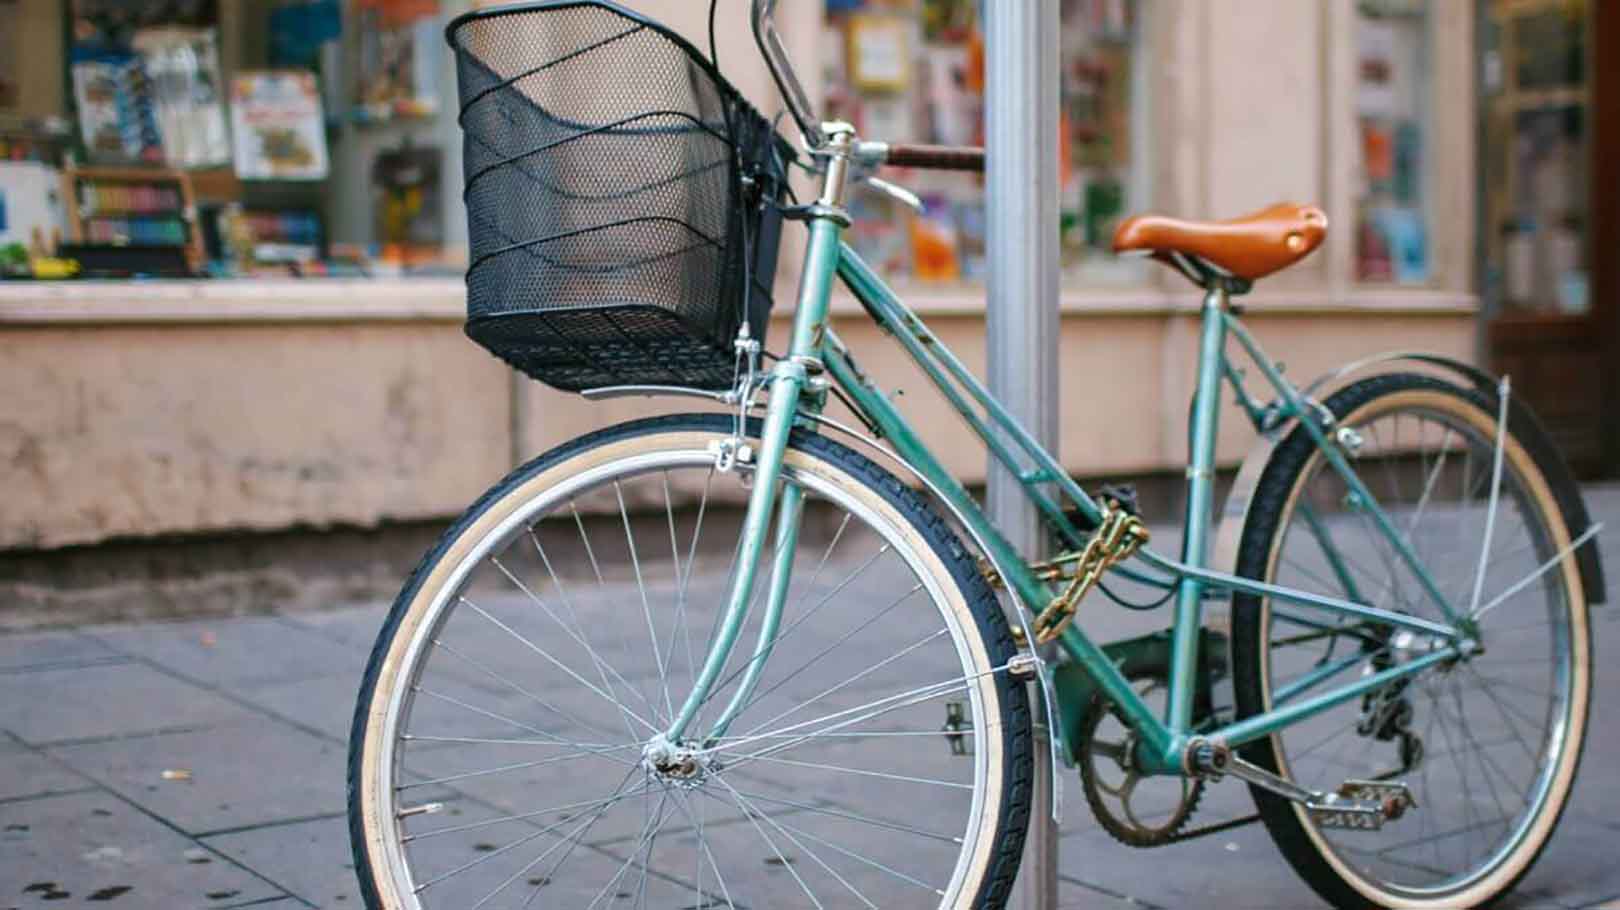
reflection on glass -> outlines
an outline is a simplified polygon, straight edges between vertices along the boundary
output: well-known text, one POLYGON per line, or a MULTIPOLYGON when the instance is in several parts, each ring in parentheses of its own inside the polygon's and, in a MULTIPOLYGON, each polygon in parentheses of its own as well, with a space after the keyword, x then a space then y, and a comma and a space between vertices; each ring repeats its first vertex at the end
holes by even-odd
MULTIPOLYGON (((827 115, 854 123, 863 135, 895 142, 982 144, 985 81, 982 5, 978 0, 826 0, 823 64, 827 115)), ((1065 278, 1092 283, 1135 279, 1139 264, 1118 262, 1108 251, 1114 227, 1133 205, 1140 205, 1146 171, 1141 56, 1144 4, 1138 0, 1063 0, 1061 7, 1061 247, 1065 278)), ((923 197, 926 210, 919 215, 883 196, 862 192, 852 202, 856 223, 849 240, 865 258, 892 279, 939 284, 976 283, 985 277, 985 219, 983 182, 961 174, 914 172, 896 177, 923 197)))
POLYGON ((1356 214, 1356 275, 1362 281, 1411 285, 1428 283, 1431 274, 1430 231, 1426 194, 1431 96, 1429 2, 1422 0, 1365 0, 1359 4, 1356 34, 1357 72, 1356 110, 1360 137, 1361 165, 1356 214))
POLYGON ((1580 0, 1505 3, 1495 0, 1484 7, 1487 41, 1480 75, 1486 114, 1484 160, 1485 290, 1488 307, 1497 312, 1581 315, 1590 308, 1587 263, 1587 202, 1589 195, 1587 2, 1580 0))

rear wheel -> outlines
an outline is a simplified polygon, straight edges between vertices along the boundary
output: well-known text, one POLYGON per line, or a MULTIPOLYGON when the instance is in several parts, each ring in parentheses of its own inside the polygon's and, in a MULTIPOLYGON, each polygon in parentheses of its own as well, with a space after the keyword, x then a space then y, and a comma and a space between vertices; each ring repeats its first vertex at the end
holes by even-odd
MULTIPOLYGON (((1244 758, 1313 790, 1330 791, 1349 778, 1405 781, 1418 808, 1376 833, 1319 827, 1299 805, 1258 789, 1253 793, 1270 832, 1292 865, 1318 893, 1339 907, 1458 908, 1488 904, 1523 877, 1546 844, 1568 799, 1584 739, 1591 671, 1587 605, 1572 552, 1555 561, 1571 539, 1547 481, 1520 441, 1506 433, 1496 516, 1489 515, 1497 424, 1495 404, 1476 394, 1420 375, 1389 375, 1355 383, 1326 400, 1350 463, 1418 555, 1447 599, 1466 613, 1477 597, 1483 653, 1421 672, 1244 747, 1244 758), (1477 577, 1488 526, 1491 534, 1483 584, 1477 577)), ((1440 611, 1301 428, 1279 445, 1261 479, 1244 530, 1237 571, 1247 577, 1368 602, 1381 608, 1444 622, 1440 611)), ((1233 652, 1235 695, 1240 716, 1251 716, 1421 655, 1431 646, 1426 636, 1250 596, 1234 597, 1233 652)))
MULTIPOLYGON (((738 540, 739 509, 753 480, 749 464, 717 472, 713 444, 730 437, 731 418, 694 416, 634 422, 577 440, 520 469, 473 506, 422 563, 401 594, 377 642, 363 685, 351 740, 350 819, 359 875, 369 906, 390 908, 603 907, 1001 907, 1015 876, 1029 810, 1030 721, 1024 686, 1006 671, 1016 649, 998 604, 960 542, 915 493, 859 454, 815 434, 793 433, 782 479, 805 495, 805 519, 778 639, 751 698, 719 741, 678 743, 676 758, 647 749, 682 704, 715 633, 738 540)), ((700 737, 745 679, 775 554, 767 545, 747 628, 694 727, 700 737)))

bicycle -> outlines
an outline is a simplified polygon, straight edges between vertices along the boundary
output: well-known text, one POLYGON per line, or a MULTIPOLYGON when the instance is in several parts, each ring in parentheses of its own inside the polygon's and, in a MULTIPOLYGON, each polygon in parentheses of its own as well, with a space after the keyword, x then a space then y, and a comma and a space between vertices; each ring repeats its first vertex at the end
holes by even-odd
POLYGON ((1226 777, 1246 782, 1280 851, 1318 895, 1336 906, 1458 907, 1487 903, 1514 887, 1551 837, 1579 765, 1591 685, 1589 606, 1604 594, 1592 525, 1567 467, 1510 386, 1460 364, 1411 354, 1373 359, 1303 387, 1291 383, 1241 324, 1238 299, 1254 282, 1311 254, 1328 228, 1319 209, 1285 204, 1233 222, 1194 223, 1147 215, 1122 224, 1115 249, 1154 256, 1204 289, 1181 556, 1160 554, 1126 490, 1085 491, 843 241, 850 184, 884 165, 982 171, 983 150, 885 144, 814 117, 774 26, 775 0, 753 0, 751 26, 804 144, 796 150, 723 79, 712 59, 655 22, 602 0, 549 0, 469 12, 447 28, 457 56, 471 237, 468 335, 524 373, 594 399, 625 395, 692 395, 723 409, 634 421, 572 440, 517 469, 469 508, 412 573, 382 628, 363 681, 350 745, 350 824, 359 881, 369 907, 1001 907, 1009 896, 1030 816, 1033 761, 1078 765, 1083 793, 1102 826, 1126 845, 1149 848, 1186 837, 1203 788, 1226 777), (1059 555, 1032 563, 1013 548, 827 324, 835 277, 913 360, 1039 509, 1059 555), (1232 572, 1213 569, 1215 434, 1225 388, 1263 441, 1226 502, 1222 533, 1236 535, 1232 572), (767 366, 762 348, 782 219, 807 221, 809 241, 789 346, 767 366), (1088 595, 1174 614, 1164 633, 1098 645, 1072 620, 1088 595), (1277 396, 1262 404, 1227 350, 1232 340, 1277 396), (1036 755, 1030 697, 1052 717, 1051 755, 1036 755), (791 166, 817 174, 818 197, 789 205, 791 166), (1231 600, 1229 626, 1205 623, 1204 607, 1231 600), (858 417, 855 427, 824 413, 835 397, 858 417))

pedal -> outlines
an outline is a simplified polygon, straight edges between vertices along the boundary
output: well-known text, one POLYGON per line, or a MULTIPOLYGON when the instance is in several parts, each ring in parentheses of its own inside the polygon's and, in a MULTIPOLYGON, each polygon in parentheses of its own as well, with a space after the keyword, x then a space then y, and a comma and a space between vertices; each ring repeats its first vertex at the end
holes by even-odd
POLYGON ((1339 787, 1338 794, 1342 797, 1378 805, 1384 821, 1398 820, 1409 810, 1417 807, 1416 801, 1408 787, 1402 782, 1379 780, 1347 780, 1339 787))
POLYGON ((1379 831, 1385 823, 1399 819, 1409 810, 1416 807, 1415 799, 1406 785, 1398 782, 1359 780, 1347 780, 1334 793, 1317 795, 1305 801, 1307 812, 1320 827, 1373 831, 1379 831))
POLYGON ((1318 826, 1323 828, 1380 831, 1386 819, 1378 803, 1348 798, 1336 793, 1322 795, 1305 803, 1308 814, 1318 826))
POLYGON ((1234 756, 1227 763, 1226 771, 1235 777, 1304 805, 1312 820, 1322 828, 1379 831, 1386 822, 1398 819, 1417 804, 1406 784, 1389 781, 1347 780, 1333 793, 1311 791, 1234 756))

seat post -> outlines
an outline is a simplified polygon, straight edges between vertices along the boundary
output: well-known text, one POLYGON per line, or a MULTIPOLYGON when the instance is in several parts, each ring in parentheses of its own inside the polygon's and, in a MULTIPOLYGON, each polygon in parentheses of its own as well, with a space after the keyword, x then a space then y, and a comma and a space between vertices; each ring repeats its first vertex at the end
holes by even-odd
MULTIPOLYGON (((1201 330, 1197 377, 1189 433, 1186 504, 1181 560, 1190 567, 1205 568, 1208 561, 1208 534, 1212 517, 1215 454, 1218 434, 1222 368, 1226 338, 1226 312, 1231 300, 1226 276, 1210 274, 1201 310, 1201 330)), ((1203 584, 1191 576, 1183 577, 1177 588, 1172 649, 1172 674, 1164 721, 1173 735, 1190 732, 1201 622, 1203 584)))

